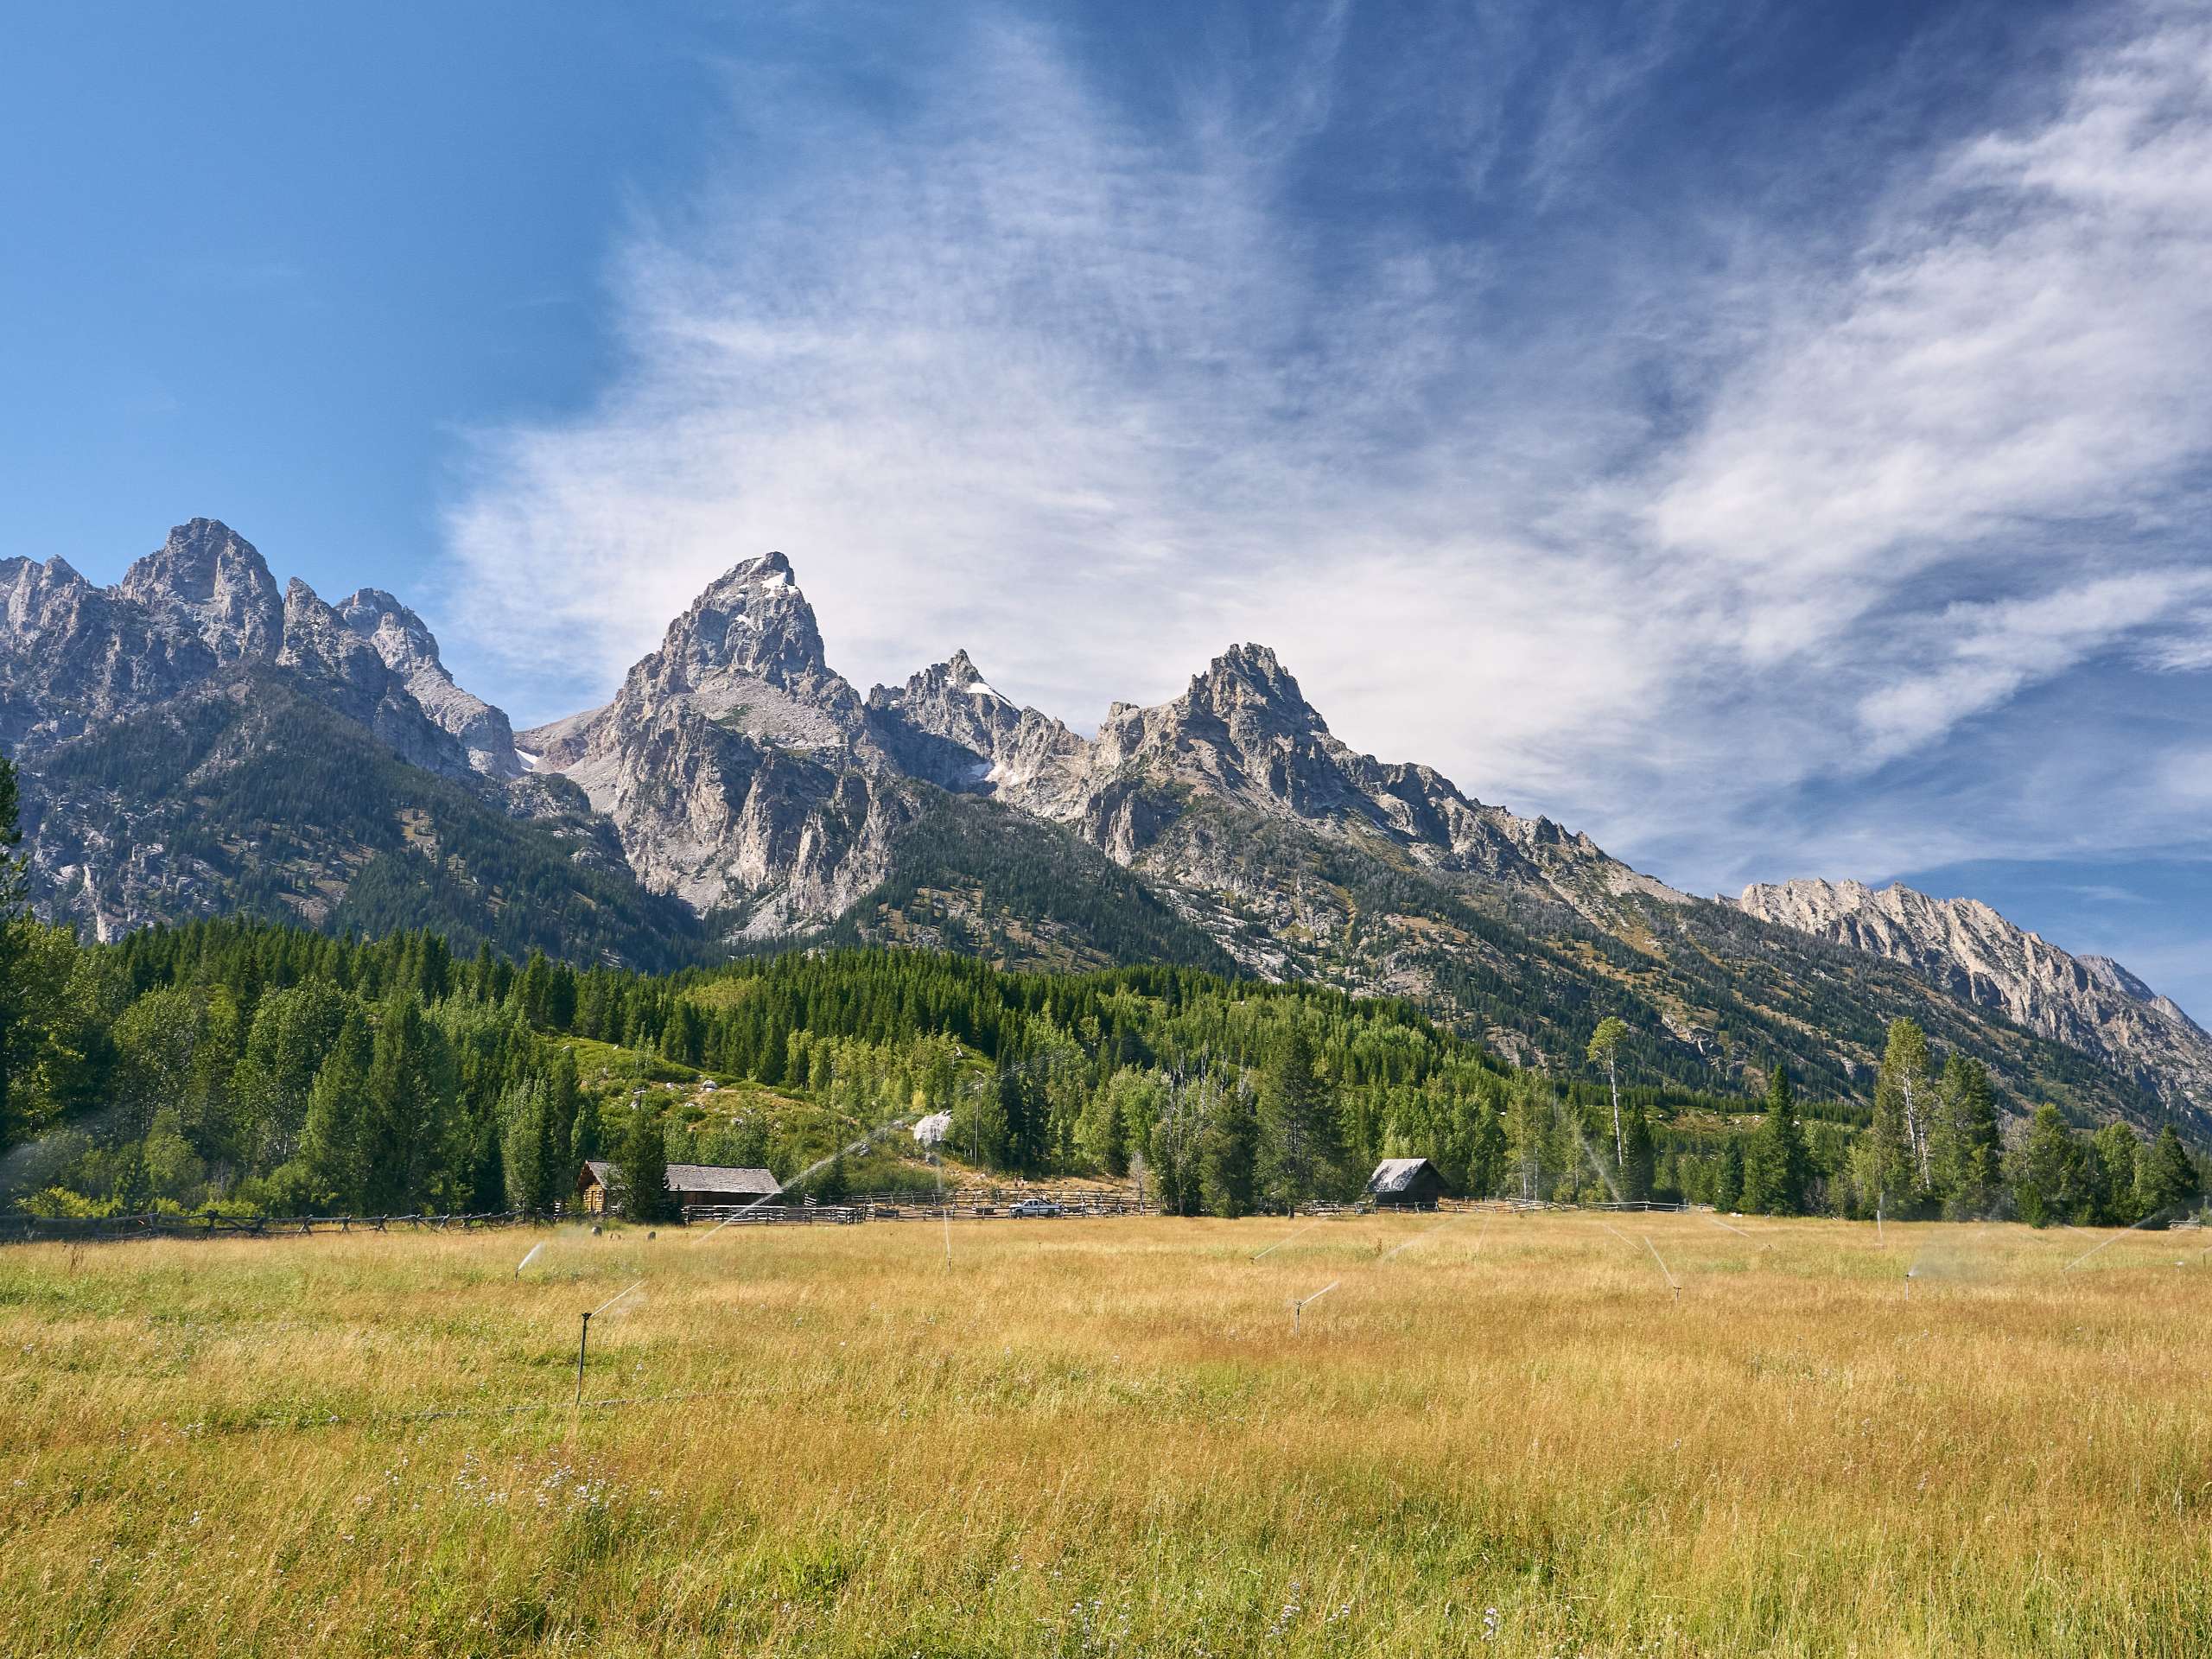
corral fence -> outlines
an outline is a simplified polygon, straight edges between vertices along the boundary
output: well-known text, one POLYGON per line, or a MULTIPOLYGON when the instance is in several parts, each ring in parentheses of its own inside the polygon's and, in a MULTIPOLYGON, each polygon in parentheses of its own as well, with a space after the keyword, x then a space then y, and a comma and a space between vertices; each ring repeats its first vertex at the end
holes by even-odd
POLYGON ((228 1236, 262 1236, 334 1232, 387 1232, 396 1230, 464 1230, 520 1224, 550 1219, 546 1216, 522 1211, 489 1213, 274 1217, 158 1213, 135 1216, 76 1217, 0 1216, 0 1243, 65 1240, 89 1241, 147 1237, 202 1238, 228 1236))
MULTIPOLYGON (((477 1213, 275 1217, 159 1213, 110 1217, 0 1216, 0 1243, 54 1241, 94 1242, 137 1238, 259 1237, 326 1233, 467 1230, 564 1220, 595 1222, 601 1218, 560 1207, 552 1214, 517 1211, 477 1213)), ((765 1204, 689 1206, 683 1212, 685 1222, 728 1225, 849 1225, 869 1222, 1025 1219, 1019 1207, 1047 1201, 1053 1218, 1123 1217, 1160 1214, 1150 1199, 1107 1193, 1056 1196, 1020 1190, 1010 1193, 952 1192, 943 1198, 906 1192, 854 1195, 835 1204, 765 1204)), ((1637 1200, 1580 1206, 1548 1200, 1446 1198, 1431 1204, 1381 1205, 1388 1212, 1543 1211, 1568 1211, 1685 1212, 1692 1205, 1637 1200)), ((1353 1204, 1312 1203, 1300 1207, 1299 1214, 1319 1217, 1376 1214, 1377 1207, 1370 1200, 1353 1204)))
POLYGON ((1128 1197, 1106 1195, 1054 1198, 1038 1193, 991 1196, 949 1194, 942 1202, 931 1195, 901 1192, 851 1196, 834 1205, 694 1205, 683 1210, 685 1221, 733 1224, 844 1224, 871 1221, 1018 1218, 1016 1206, 1042 1199, 1054 1206, 1050 1214, 1058 1217, 1128 1217, 1158 1213, 1151 1203, 1128 1197))

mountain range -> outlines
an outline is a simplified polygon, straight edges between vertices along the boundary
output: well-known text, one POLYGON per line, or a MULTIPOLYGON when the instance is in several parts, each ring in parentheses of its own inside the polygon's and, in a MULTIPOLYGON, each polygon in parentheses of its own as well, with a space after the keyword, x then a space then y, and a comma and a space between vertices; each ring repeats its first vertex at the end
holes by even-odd
POLYGON ((453 681, 423 620, 388 592, 365 588, 332 605, 296 579, 281 592, 259 552, 219 522, 194 518, 105 588, 60 560, 0 560, 0 740, 21 766, 35 906, 103 937, 158 921, 245 912, 340 931, 437 926, 457 942, 658 968, 802 942, 942 945, 1020 966, 1169 962, 1406 997, 1518 1063, 1573 1066, 1599 1019, 1626 1019, 1642 1075, 1694 1089, 1734 1090, 1778 1055, 1817 1093, 1864 1098, 1890 1018, 1902 1014, 1990 1062, 2012 1110, 2051 1098, 2083 1120, 2171 1121, 2212 1139, 2212 1037, 2116 963, 2069 955, 1976 902, 1818 880, 1753 887, 1734 901, 1681 893, 1559 825, 1480 802, 1427 766, 1378 761, 1339 742, 1269 649, 1232 645, 1161 705, 1112 704, 1091 736, 1001 696, 965 652, 865 696, 832 669, 795 569, 780 552, 743 562, 706 588, 604 705, 527 731, 453 681))

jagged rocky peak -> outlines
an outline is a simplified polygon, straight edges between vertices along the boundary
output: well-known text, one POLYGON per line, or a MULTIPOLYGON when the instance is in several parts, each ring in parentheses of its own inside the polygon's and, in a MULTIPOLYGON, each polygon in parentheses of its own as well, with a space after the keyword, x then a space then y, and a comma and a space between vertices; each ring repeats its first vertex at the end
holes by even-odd
POLYGON ((1117 702, 1102 724, 1096 747, 1097 766, 1107 772, 1135 763, 1247 798, 1280 805, 1304 817, 1340 810, 1348 791, 1347 763, 1357 759, 1330 735, 1324 720, 1306 701, 1296 682, 1268 647, 1247 644, 1230 647, 1193 678, 1182 696, 1154 708, 1134 708, 1117 702))
POLYGON ((134 563, 117 589, 123 597, 143 606, 156 619, 196 634, 221 661, 272 656, 280 645, 285 606, 260 552, 218 520, 197 518, 173 529, 162 547, 134 563))
POLYGON ((399 677, 430 720, 461 743, 474 770, 490 776, 512 779, 524 772, 506 714, 458 686, 442 662, 435 638, 418 614, 385 590, 364 588, 337 605, 336 614, 353 634, 368 643, 389 669, 399 677))
POLYGON ((1939 899, 1897 883, 1877 891, 1858 881, 1800 880, 1748 886, 1736 903, 1750 915, 1913 968, 1955 997, 1998 1009, 2029 1030, 2081 1049, 2157 1090, 2171 1103, 2212 1110, 2212 1039, 2178 1006, 2107 958, 2077 957, 2012 922, 1984 902, 1967 899, 1939 899))
POLYGON ((597 725, 603 734, 636 727, 660 715, 686 709, 731 731, 779 747, 819 749, 850 743, 860 735, 864 723, 861 700, 850 685, 828 666, 816 618, 783 553, 772 552, 737 565, 707 587, 690 607, 670 625, 660 649, 633 665, 620 694, 597 725))
POLYGON ((798 587, 790 561, 779 551, 739 563, 704 589, 686 613, 670 625, 660 654, 668 665, 699 676, 735 668, 775 680, 816 678, 829 673, 815 613, 798 587))

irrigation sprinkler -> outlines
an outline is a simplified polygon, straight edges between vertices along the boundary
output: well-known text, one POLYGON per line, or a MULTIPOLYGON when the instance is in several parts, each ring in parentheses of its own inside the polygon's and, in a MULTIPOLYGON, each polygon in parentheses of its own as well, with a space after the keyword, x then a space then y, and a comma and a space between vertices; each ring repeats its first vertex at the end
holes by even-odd
POLYGON ((2130 1232, 2139 1230, 2163 1217, 2165 1212, 2162 1208, 2128 1227, 2121 1230, 2067 1263, 2061 1272, 2069 1270, 2091 1258, 2130 1232))
POLYGON ((575 1408, 580 1412, 588 1347, 589 1324, 594 1317, 606 1312, 640 1287, 643 1281, 639 1280, 594 1309, 582 1314, 575 1402, 575 1408))
POLYGON ((519 1262, 514 1271, 514 1276, 518 1281, 521 1271, 529 1266, 538 1255, 545 1246, 543 1241, 540 1241, 531 1248, 519 1262))
POLYGON ((1332 1281, 1327 1286, 1305 1298, 1290 1300, 1289 1305, 1294 1312, 1294 1335, 1298 1334, 1300 1329, 1300 1320, 1304 1306, 1318 1300, 1338 1287, 1341 1281, 1332 1281))
POLYGON ((1642 1240, 1649 1250, 1673 1294, 1674 1301, 1679 1302, 1681 1286, 1665 1263, 1648 1234, 1642 1240))

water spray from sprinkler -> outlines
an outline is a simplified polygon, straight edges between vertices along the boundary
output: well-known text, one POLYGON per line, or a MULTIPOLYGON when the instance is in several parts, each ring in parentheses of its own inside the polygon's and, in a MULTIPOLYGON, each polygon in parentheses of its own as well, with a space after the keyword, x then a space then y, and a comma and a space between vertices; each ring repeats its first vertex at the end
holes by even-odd
POLYGON ((909 1127, 913 1121, 911 1116, 888 1122, 834 1153, 817 1160, 772 1192, 761 1196, 743 1205, 708 1230, 696 1242, 702 1243, 760 1206, 773 1201, 842 1158, 864 1153, 874 1141, 888 1133, 909 1127))
POLYGON ((1455 1215, 1436 1224, 1402 1243, 1378 1258, 1377 1264, 1389 1261, 1406 1249, 1425 1239, 1435 1232, 1464 1218, 1464 1215, 1455 1215))
POLYGON ((2067 1263, 2062 1271, 2069 1270, 2091 1258, 2130 1232, 2139 1230, 2163 1217, 2164 1212, 2164 1209, 2154 1211, 2127 1228, 2120 1230, 2067 1263))
POLYGON ((1338 1287, 1341 1281, 1337 1281, 1304 1298, 1291 1300, 1289 1304, 1294 1313, 1294 1335, 1297 1334, 1300 1328, 1300 1317, 1304 1306, 1322 1298, 1338 1287))
POLYGON ((531 1264, 536 1259, 544 1248, 544 1241, 541 1241, 531 1248, 519 1262, 514 1271, 514 1276, 518 1281, 521 1271, 531 1264))
POLYGON ((1712 1224, 1748 1239, 1751 1239, 1755 1236, 1745 1230, 1710 1216, 1706 1218, 1712 1224))
POLYGON ((1649 1251, 1664 1280, 1673 1294, 1674 1301, 1679 1302, 1681 1286, 1665 1263, 1648 1234, 1643 1237, 1643 1242, 1649 1251))
POLYGON ((1255 1262, 1290 1243, 1320 1224, 1325 1217, 1317 1216, 1284 1237, 1256 1252, 1250 1259, 1255 1262))
POLYGON ((594 1309, 582 1313, 582 1318, 575 1392, 575 1407, 579 1411, 581 1408, 590 1321, 595 1317, 605 1313, 639 1288, 643 1281, 634 1282, 594 1309))

